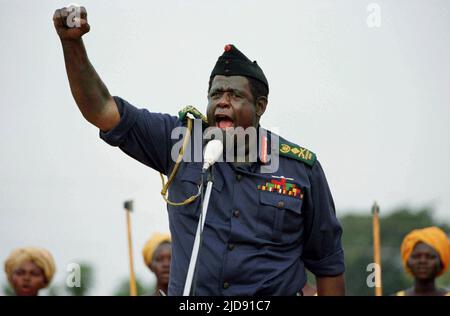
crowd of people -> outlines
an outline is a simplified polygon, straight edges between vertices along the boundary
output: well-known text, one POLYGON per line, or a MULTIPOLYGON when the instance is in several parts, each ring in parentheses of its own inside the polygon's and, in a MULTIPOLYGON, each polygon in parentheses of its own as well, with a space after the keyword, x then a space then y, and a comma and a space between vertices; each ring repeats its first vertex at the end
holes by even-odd
MULTIPOLYGON (((405 272, 413 276, 413 285, 407 289, 402 289, 391 295, 402 296, 450 296, 450 291, 436 286, 436 279, 441 276, 447 271, 450 260, 450 242, 444 231, 436 226, 413 230, 406 235, 400 247, 400 252, 405 272)), ((4 265, 4 270, 11 287, 17 296, 39 296, 39 291, 49 286, 53 278, 56 269, 53 257, 48 250, 37 247, 25 247, 12 250, 4 265)), ((154 233, 144 246, 142 250, 142 256, 146 265, 156 278, 155 289, 151 292, 144 295, 159 296, 167 295, 170 275, 170 264, 172 255, 171 238, 169 234, 161 233, 154 233)), ((308 283, 298 292, 298 296, 316 296, 317 292, 314 286, 308 283)))

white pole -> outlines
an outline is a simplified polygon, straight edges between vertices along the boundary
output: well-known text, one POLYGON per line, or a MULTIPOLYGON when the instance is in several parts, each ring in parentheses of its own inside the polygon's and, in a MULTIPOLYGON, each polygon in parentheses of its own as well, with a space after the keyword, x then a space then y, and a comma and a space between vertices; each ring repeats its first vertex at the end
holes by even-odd
POLYGON ((210 197, 212 188, 212 181, 208 181, 204 199, 203 204, 201 219, 201 221, 199 220, 193 247, 190 261, 187 275, 184 289, 183 296, 189 296, 195 270, 200 244, 200 236, 203 230, 204 225, 208 207, 210 197))

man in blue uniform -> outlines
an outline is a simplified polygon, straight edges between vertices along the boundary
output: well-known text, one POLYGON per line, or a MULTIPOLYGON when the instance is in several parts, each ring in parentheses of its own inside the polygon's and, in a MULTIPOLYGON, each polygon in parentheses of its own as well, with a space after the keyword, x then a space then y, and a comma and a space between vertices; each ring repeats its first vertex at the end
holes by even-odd
MULTIPOLYGON (((258 159, 254 161, 216 163, 213 168, 214 182, 205 223, 194 285, 196 295, 295 295, 306 283, 305 267, 315 275, 318 295, 344 295, 344 259, 341 244, 341 228, 336 218, 333 200, 321 166, 312 152, 264 130, 264 141, 258 143, 258 159), (272 148, 271 156, 278 155, 278 164, 268 173, 268 148, 272 148)), ((227 45, 212 71, 209 84, 207 118, 191 106, 179 112, 179 117, 151 112, 137 108, 121 98, 111 96, 88 60, 81 36, 89 30, 86 11, 82 7, 80 28, 68 28, 66 21, 67 14, 65 8, 55 11, 54 23, 62 44, 69 81, 73 96, 84 117, 100 129, 100 137, 111 145, 117 146, 131 157, 170 177, 168 212, 172 241, 172 258, 169 295, 182 295, 200 212, 201 199, 196 197, 201 176, 201 161, 176 163, 171 150, 179 140, 171 137, 173 129, 188 125, 188 112, 203 124, 195 125, 202 130, 211 126, 226 132, 231 128, 239 127, 246 128, 259 127, 259 121, 267 106, 269 86, 266 77, 257 63, 251 61, 233 45, 227 45)), ((195 142, 203 142, 195 138, 186 146, 194 152, 195 142)))

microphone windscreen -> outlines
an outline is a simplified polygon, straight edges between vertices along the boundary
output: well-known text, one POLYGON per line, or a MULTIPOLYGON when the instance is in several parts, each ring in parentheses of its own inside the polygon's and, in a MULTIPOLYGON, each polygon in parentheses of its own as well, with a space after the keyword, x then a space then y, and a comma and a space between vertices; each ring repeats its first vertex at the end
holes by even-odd
POLYGON ((216 139, 209 141, 206 145, 206 147, 204 153, 204 164, 203 168, 206 169, 210 167, 212 165, 222 156, 223 150, 223 145, 221 141, 216 139))

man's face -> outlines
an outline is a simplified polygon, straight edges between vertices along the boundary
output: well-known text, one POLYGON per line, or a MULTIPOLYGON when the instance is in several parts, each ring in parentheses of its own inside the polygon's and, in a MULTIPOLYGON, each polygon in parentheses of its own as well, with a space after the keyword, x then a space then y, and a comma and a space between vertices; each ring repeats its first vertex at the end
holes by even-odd
POLYGON ((258 122, 258 118, 256 114, 255 100, 253 98, 248 79, 242 76, 224 76, 218 75, 213 78, 210 90, 208 94, 208 100, 207 117, 210 126, 215 126, 224 130, 230 127, 243 127, 244 129, 250 126, 257 126, 258 122))
POLYGON ((39 290, 45 287, 46 283, 45 276, 43 270, 39 267, 32 261, 27 261, 20 266, 13 272, 12 281, 12 285, 17 296, 37 296, 39 290))
POLYGON ((441 269, 441 265, 440 258, 438 254, 435 249, 425 243, 419 242, 414 248, 408 260, 408 266, 416 279, 425 280, 430 280, 436 277, 436 276, 441 269))
POLYGON ((169 280, 170 271, 171 255, 171 243, 163 243, 156 248, 153 259, 151 267, 150 266, 151 271, 155 273, 157 280, 158 278, 158 283, 163 284, 168 284, 169 280))

